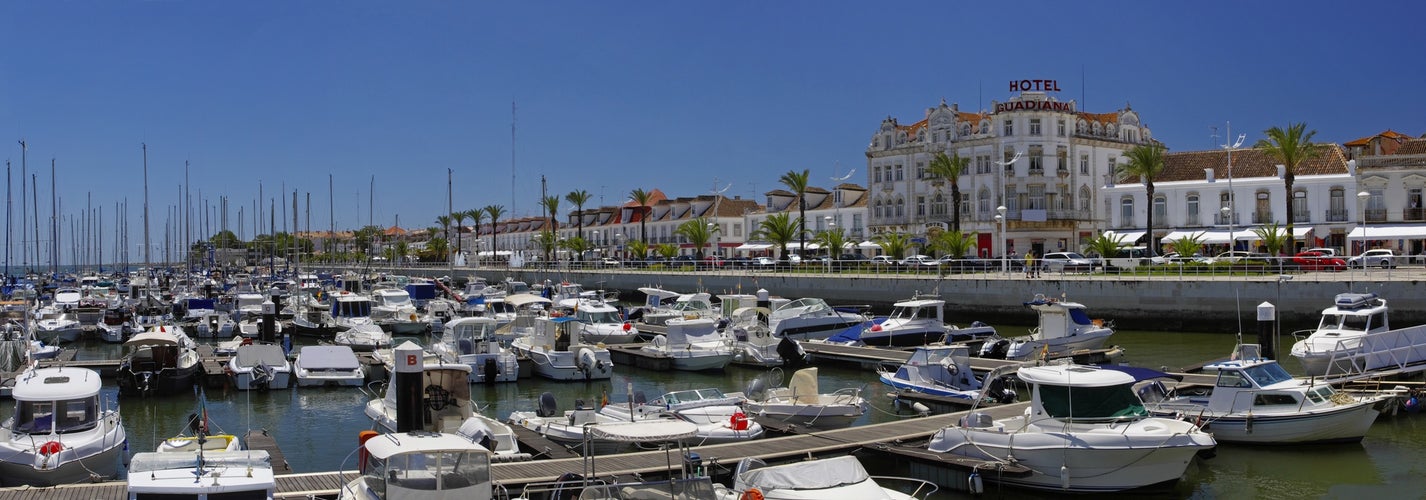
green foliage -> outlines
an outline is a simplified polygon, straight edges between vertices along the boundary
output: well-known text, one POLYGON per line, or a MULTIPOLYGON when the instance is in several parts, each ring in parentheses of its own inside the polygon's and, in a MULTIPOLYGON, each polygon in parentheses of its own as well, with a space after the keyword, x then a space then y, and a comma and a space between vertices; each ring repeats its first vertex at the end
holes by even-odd
POLYGON ((846 252, 846 245, 848 241, 847 235, 843 229, 838 228, 833 230, 823 230, 814 235, 814 242, 826 250, 829 257, 835 259, 842 253, 846 252))
POLYGON ((1260 149, 1284 167, 1283 179, 1286 193, 1290 193, 1284 199, 1284 217, 1287 221, 1285 247, 1289 249, 1294 249, 1293 223, 1292 219, 1294 198, 1292 194, 1297 169, 1302 162, 1320 155, 1321 149, 1311 141, 1317 131, 1307 131, 1305 123, 1289 124, 1287 129, 1273 127, 1263 131, 1267 138, 1258 140, 1254 147, 1260 149))
POLYGON ((575 236, 561 241, 560 244, 563 248, 571 252, 573 260, 580 260, 586 251, 592 248, 592 244, 587 240, 579 236, 575 236))
POLYGON ((208 241, 216 248, 228 248, 232 249, 241 248, 245 248, 246 244, 240 239, 230 230, 223 230, 214 234, 208 241))
POLYGON ((970 158, 962 158, 956 152, 949 156, 942 152, 936 152, 928 166, 928 170, 931 175, 945 178, 952 186, 952 231, 960 232, 960 209, 961 193, 959 183, 959 176, 966 172, 971 160, 970 158))
POLYGON ((753 239, 761 239, 777 245, 780 251, 780 258, 787 260, 787 244, 796 239, 799 232, 797 223, 791 220, 790 215, 785 212, 773 213, 766 219, 760 222, 758 227, 751 235, 753 239))
POLYGON ((544 256, 547 263, 550 259, 550 256, 555 250, 559 244, 558 237, 552 230, 547 229, 538 232, 534 240, 544 256))
POLYGON ((1168 243, 1170 247, 1181 256, 1188 257, 1199 254, 1203 250, 1203 245, 1200 234, 1192 234, 1192 235, 1181 237, 1168 243))
POLYGON ((1280 255, 1285 247, 1291 240, 1291 235, 1284 229, 1279 227, 1276 222, 1274 222, 1261 226, 1250 229, 1258 238, 1269 254, 1275 256, 1280 255))
POLYGON ((425 248, 417 253, 421 261, 430 262, 444 262, 449 256, 449 242, 443 238, 438 237, 429 239, 426 243, 425 248))
POLYGON ((942 255, 957 259, 964 258, 975 246, 977 233, 963 233, 956 231, 939 231, 928 235, 928 247, 942 255))
POLYGON ((567 194, 565 199, 575 206, 577 216, 576 220, 577 226, 577 235, 583 238, 583 215, 584 207, 590 198, 590 194, 584 190, 576 190, 567 194))
POLYGON ((654 250, 657 255, 665 258, 670 259, 678 255, 678 247, 675 245, 667 243, 663 243, 656 246, 654 250))
POLYGON ((557 196, 547 196, 541 200, 541 205, 545 210, 550 220, 550 229, 558 232, 560 198, 557 196))
POLYGON ((492 255, 498 255, 497 250, 497 239, 494 237, 498 235, 498 220, 506 214, 504 205, 496 205, 492 204, 487 206, 482 209, 491 219, 492 229, 491 247, 492 255))
POLYGON ((1114 256, 1123 244, 1124 236, 1122 235, 1106 233, 1100 233, 1086 242, 1084 249, 1085 253, 1098 254, 1102 266, 1107 267, 1107 259, 1114 256))
POLYGON ((653 198, 653 194, 641 188, 638 188, 631 191, 630 195, 630 199, 639 205, 640 211, 640 240, 647 241, 646 224, 651 203, 653 198))
POLYGON ((882 248, 883 253, 890 256, 895 259, 899 260, 905 258, 907 249, 910 247, 911 239, 909 234, 898 232, 884 232, 875 236, 872 241, 882 248))
POLYGON ((710 241, 719 228, 715 226, 710 228, 707 220, 703 216, 683 222, 675 228, 675 234, 682 236, 695 246, 697 253, 697 257, 701 260, 704 255, 704 248, 710 241))
POLYGON ((627 244, 627 249, 631 258, 641 260, 647 257, 649 248, 649 245, 644 240, 630 240, 627 244))
POLYGON ((1147 233, 1149 241, 1147 246, 1150 256, 1158 252, 1154 240, 1153 210, 1152 206, 1156 191, 1153 182, 1165 169, 1164 154, 1165 148, 1157 143, 1149 143, 1136 146, 1125 152, 1123 157, 1126 161, 1116 166, 1116 175, 1122 179, 1139 178, 1146 188, 1146 204, 1145 208, 1147 233))
MULTIPOLYGON (((800 240, 802 249, 806 250, 806 237, 808 233, 806 226, 806 192, 809 186, 810 170, 805 169, 801 172, 791 171, 784 174, 779 178, 780 182, 796 195, 798 202, 799 213, 797 231, 795 238, 800 240)), ((785 246, 783 250, 785 255, 785 246)))

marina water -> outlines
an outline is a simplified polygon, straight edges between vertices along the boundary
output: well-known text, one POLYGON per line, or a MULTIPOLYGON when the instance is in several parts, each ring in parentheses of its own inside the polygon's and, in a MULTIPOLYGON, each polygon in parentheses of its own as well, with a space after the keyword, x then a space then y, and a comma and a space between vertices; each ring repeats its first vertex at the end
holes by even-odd
MULTIPOLYGON (((1380 417, 1361 444, 1280 447, 1220 445, 1216 458, 1197 461, 1173 490, 1152 493, 1154 498, 1396 498, 1406 491, 1411 498, 1426 490, 1426 415, 1402 415, 1380 417)), ((285 391, 255 392, 216 389, 205 391, 210 425, 239 436, 250 429, 265 429, 275 436, 295 473, 354 469, 357 432, 373 427, 362 408, 375 394, 347 388, 294 389, 285 391)), ((740 391, 765 371, 731 365, 725 372, 697 373, 646 370, 620 365, 610 381, 556 383, 532 377, 515 383, 472 386, 472 396, 487 414, 502 419, 514 410, 534 410, 541 392, 554 393, 561 410, 572 408, 577 399, 596 406, 606 394, 611 403, 622 402, 628 385, 652 398, 671 390, 717 387, 727 392, 740 391)), ((1110 342, 1126 348, 1125 364, 1173 370, 1227 355, 1236 340, 1233 335, 1204 333, 1118 331, 1110 342)), ((152 450, 160 440, 179 434, 188 415, 198 411, 197 398, 188 395, 144 399, 130 398, 121 402, 128 431, 130 453, 152 450)), ((897 413, 886 393, 890 391, 871 371, 847 366, 819 365, 820 384, 824 392, 843 387, 864 387, 873 407, 858 425, 915 417, 908 412, 897 413)), ((79 345, 79 359, 118 358, 120 349, 117 345, 86 343, 79 345)), ((874 475, 907 475, 907 469, 891 460, 876 460, 867 452, 864 462, 874 475)), ((984 498, 1051 498, 1055 495, 1012 489, 1001 490, 987 481, 984 498)), ((731 468, 739 457, 705 457, 731 468)), ((943 491, 934 498, 969 498, 969 494, 943 491)), ((1295 359, 1285 355, 1281 363, 1291 371, 1299 372, 1295 359)), ((116 397, 116 387, 107 383, 105 397, 116 397)), ((1024 327, 1009 327, 1002 334, 1021 334, 1024 327)), ((1280 352, 1291 346, 1292 339, 1284 336, 1280 352)), ((7 401, 2 410, 6 418, 13 409, 7 401)))

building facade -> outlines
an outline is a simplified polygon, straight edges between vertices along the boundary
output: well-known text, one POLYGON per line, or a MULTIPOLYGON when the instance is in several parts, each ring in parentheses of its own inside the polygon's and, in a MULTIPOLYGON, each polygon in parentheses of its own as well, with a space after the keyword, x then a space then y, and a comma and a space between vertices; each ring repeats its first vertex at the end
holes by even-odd
POLYGON ((928 108, 922 120, 904 126, 894 117, 884 119, 867 146, 869 229, 874 233, 904 231, 920 242, 928 225, 949 226, 952 218, 950 182, 929 175, 927 166, 938 151, 972 160, 957 182, 962 195, 960 217, 962 231, 977 233, 977 252, 984 257, 1010 252, 1076 250, 1097 231, 1107 229, 1109 202, 1101 197, 1098 189, 1108 183, 1121 154, 1134 146, 1154 142, 1151 132, 1129 106, 1109 113, 1079 112, 1076 101, 1063 102, 1043 91, 1021 91, 1006 102, 992 102, 991 111, 964 112, 954 104, 928 108))

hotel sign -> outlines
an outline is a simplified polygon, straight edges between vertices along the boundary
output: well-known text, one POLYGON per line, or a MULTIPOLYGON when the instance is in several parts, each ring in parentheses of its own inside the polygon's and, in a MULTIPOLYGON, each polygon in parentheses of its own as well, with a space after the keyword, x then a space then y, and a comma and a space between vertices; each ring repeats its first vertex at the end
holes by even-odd
POLYGON ((1061 92, 1057 80, 1023 80, 1017 81, 1013 80, 1009 82, 1010 92, 1017 92, 1035 91, 1039 92, 1061 92))
MULTIPOLYGON (((1076 111, 1074 102, 1062 102, 1046 100, 1017 100, 1012 102, 994 103, 994 113, 998 113, 1014 111, 1041 111, 1064 112, 1072 113, 1076 111)), ((1032 79, 1013 81, 1009 82, 1010 92, 1061 92, 1057 80, 1032 79)))

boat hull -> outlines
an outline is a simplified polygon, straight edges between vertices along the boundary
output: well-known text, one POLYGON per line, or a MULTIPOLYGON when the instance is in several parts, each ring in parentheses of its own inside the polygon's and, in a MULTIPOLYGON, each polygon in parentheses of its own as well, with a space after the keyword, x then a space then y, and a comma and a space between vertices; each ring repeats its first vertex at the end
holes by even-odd
POLYGON ((1005 357, 1009 360, 1025 360, 1032 359, 1045 353, 1051 358, 1061 357, 1078 350, 1090 350, 1102 348, 1113 332, 1106 329, 1098 332, 1045 340, 1023 339, 1017 339, 1012 342, 1005 357))
POLYGON ((930 395, 948 397, 972 401, 978 397, 979 391, 971 390, 962 390, 941 386, 930 386, 922 384, 918 384, 883 373, 880 377, 881 381, 886 384, 895 388, 907 390, 930 395))
MULTIPOLYGON (((1348 442, 1360 442, 1381 412, 1375 408, 1377 400, 1370 400, 1337 406, 1327 411, 1288 415, 1256 414, 1252 415, 1238 414, 1214 417, 1202 417, 1204 421, 1203 429, 1211 433, 1218 442, 1253 444, 1306 444, 1348 442)), ((1199 418, 1191 413, 1181 412, 1187 418, 1199 418)))
POLYGON ((120 393, 126 396, 155 395, 191 395, 200 366, 196 364, 186 367, 165 369, 155 372, 132 372, 127 365, 121 366, 116 375, 120 393))
MULTIPOLYGON (((66 484, 93 482, 95 477, 104 478, 112 478, 117 476, 120 460, 124 446, 124 435, 120 433, 117 440, 107 447, 93 454, 77 459, 71 459, 56 467, 45 469, 38 469, 30 463, 20 463, 7 460, 0 460, 0 486, 8 487, 17 486, 52 486, 66 484)), ((22 459, 33 456, 28 454, 16 454, 17 458, 22 459)))
POLYGON ((287 369, 273 369, 270 382, 264 383, 254 383, 252 370, 245 370, 233 372, 230 378, 235 388, 241 390, 273 390, 288 389, 291 382, 291 371, 287 369))
POLYGON ((931 450, 982 460, 1003 461, 1013 456, 1017 464, 1031 469, 1035 472, 1025 477, 1010 477, 988 474, 981 476, 986 480, 1021 487, 1060 492, 1114 492, 1172 483, 1179 480, 1197 453, 1212 447, 1212 437, 1205 443, 1187 436, 1160 438, 1160 447, 1146 442, 1136 445, 1127 445, 1123 435, 1114 434, 1094 435, 1079 432, 1069 436, 1063 433, 1025 433, 1011 434, 971 429, 947 428, 933 438, 933 445, 939 442, 944 448, 931 450), (1114 444, 1105 440, 1118 440, 1114 444))

